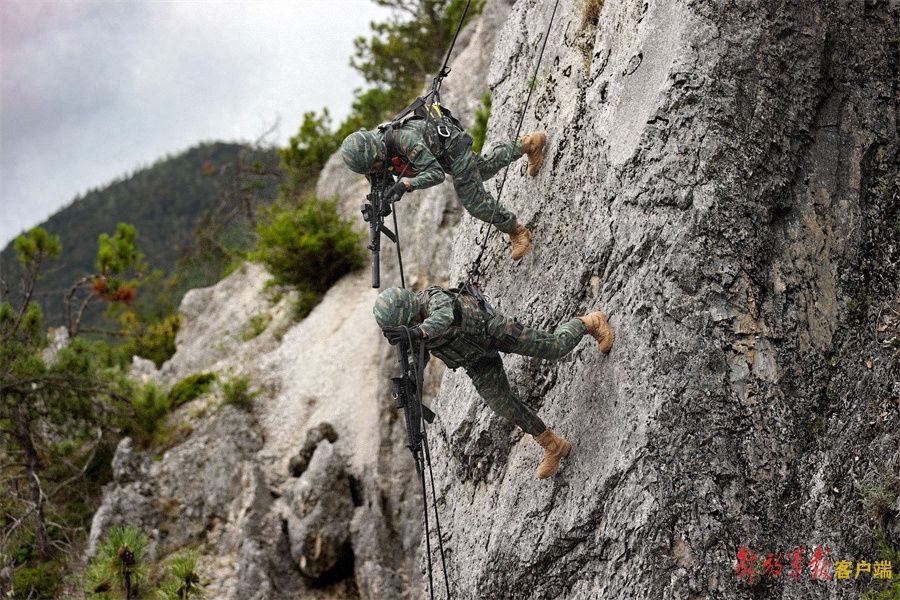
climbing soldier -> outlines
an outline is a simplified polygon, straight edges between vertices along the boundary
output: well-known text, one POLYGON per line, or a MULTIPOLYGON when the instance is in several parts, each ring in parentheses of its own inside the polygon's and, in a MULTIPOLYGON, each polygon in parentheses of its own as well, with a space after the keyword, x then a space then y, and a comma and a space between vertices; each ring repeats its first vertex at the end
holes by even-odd
POLYGON ((447 174, 453 176, 453 184, 459 200, 465 209, 477 219, 492 224, 509 236, 513 260, 520 260, 531 248, 532 233, 518 221, 515 215, 495 199, 485 188, 483 182, 491 178, 501 169, 524 155, 528 157, 528 174, 533 177, 537 175, 544 161, 545 132, 535 132, 496 146, 485 155, 476 155, 472 149, 472 138, 446 110, 439 106, 438 124, 428 117, 425 109, 410 113, 402 119, 381 125, 374 131, 360 130, 347 136, 342 142, 341 151, 344 162, 354 172, 371 176, 385 169, 401 178, 389 192, 399 197, 405 192, 434 186, 442 182, 447 174))
POLYGON ((555 474, 561 459, 569 453, 571 445, 567 440, 546 426, 533 410, 517 399, 510 388, 499 351, 549 359, 559 359, 572 351, 584 335, 591 335, 598 343, 600 351, 606 354, 610 352, 615 336, 603 312, 597 311, 572 319, 561 325, 552 333, 525 326, 513 318, 505 316, 486 306, 482 308, 473 296, 436 287, 417 292, 395 287, 384 290, 378 296, 373 311, 377 322, 391 345, 406 341, 423 342, 429 353, 439 358, 450 368, 464 367, 479 394, 496 413, 511 421, 531 435, 544 450, 543 458, 537 470, 538 477, 545 478, 555 474))

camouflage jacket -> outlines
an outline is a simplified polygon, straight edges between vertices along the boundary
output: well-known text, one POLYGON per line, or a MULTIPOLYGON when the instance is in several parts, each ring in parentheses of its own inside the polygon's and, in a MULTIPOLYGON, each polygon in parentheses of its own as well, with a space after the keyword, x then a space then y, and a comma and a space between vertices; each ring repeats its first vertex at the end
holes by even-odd
MULTIPOLYGON (((413 189, 424 189, 440 184, 445 179, 445 173, 437 159, 426 144, 424 137, 425 120, 421 119, 413 119, 406 122, 402 127, 394 130, 394 139, 397 146, 407 158, 416 175, 409 179, 413 189)), ((375 134, 383 140, 383 131, 377 130, 375 134)))
POLYGON ((429 353, 440 359, 451 368, 464 367, 495 351, 497 345, 490 332, 490 318, 486 312, 481 309, 472 297, 464 294, 459 295, 439 287, 432 287, 416 293, 420 310, 418 317, 420 322, 419 326, 426 335, 425 345, 429 353))

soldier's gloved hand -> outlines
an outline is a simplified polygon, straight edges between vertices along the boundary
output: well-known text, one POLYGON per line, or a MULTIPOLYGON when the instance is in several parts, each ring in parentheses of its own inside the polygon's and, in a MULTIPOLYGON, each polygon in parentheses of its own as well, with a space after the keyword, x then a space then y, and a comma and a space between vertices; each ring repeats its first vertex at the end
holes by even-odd
POLYGON ((398 201, 402 198, 403 194, 410 190, 411 186, 406 178, 402 178, 395 183, 388 191, 388 197, 393 199, 393 201, 398 201))
POLYGON ((422 330, 419 327, 409 328, 401 326, 395 327, 387 327, 383 328, 383 333, 391 345, 395 345, 402 342, 409 341, 415 341, 423 339, 424 335, 422 330))

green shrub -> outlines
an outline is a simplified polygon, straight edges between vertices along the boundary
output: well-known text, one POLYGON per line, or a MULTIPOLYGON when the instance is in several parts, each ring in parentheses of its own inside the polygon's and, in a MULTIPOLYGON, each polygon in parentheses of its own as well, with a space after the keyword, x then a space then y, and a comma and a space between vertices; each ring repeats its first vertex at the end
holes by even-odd
POLYGON ((211 387, 216 378, 215 373, 201 372, 186 377, 175 384, 169 392, 168 399, 169 409, 172 410, 184 404, 193 400, 208 391, 211 387))
MULTIPOLYGON (((873 581, 871 587, 861 596, 861 600, 900 600, 900 578, 895 578, 891 580, 873 581)), ((891 562, 895 573, 900 560, 900 551, 892 546, 881 529, 876 529, 874 533, 875 540, 880 552, 880 560, 891 562)))
POLYGON ((322 299, 322 295, 308 290, 299 290, 296 298, 292 300, 290 308, 292 317, 294 321, 298 321, 308 316, 313 309, 322 299))
POLYGON ((322 296, 329 287, 344 275, 365 265, 365 258, 361 243, 361 235, 355 231, 351 222, 341 217, 338 212, 336 199, 327 201, 310 196, 295 206, 277 205, 265 214, 257 229, 259 240, 257 249, 251 254, 251 258, 263 262, 273 276, 275 283, 294 286, 308 300, 304 303, 311 309, 309 298, 322 296))
POLYGON ((126 432, 134 436, 137 441, 145 444, 150 442, 154 434, 156 434, 160 423, 170 412, 170 404, 167 396, 153 384, 149 384, 138 389, 132 404, 134 412, 133 421, 127 424, 126 432))
POLYGON ((150 567, 146 560, 146 553, 149 542, 148 537, 137 528, 126 526, 117 526, 110 529, 87 569, 85 579, 87 596, 105 598, 139 598, 150 567))
POLYGON ((7 552, 15 565, 23 565, 32 558, 34 545, 35 533, 33 527, 28 527, 22 529, 16 538, 10 541, 7 547, 7 552))
POLYGON ((482 95, 482 104, 476 111, 474 124, 471 130, 471 134, 473 139, 473 144, 472 148, 475 153, 481 153, 485 139, 489 117, 491 113, 492 101, 491 95, 489 92, 482 95))
POLYGON ((245 410, 249 410, 252 406, 252 402, 258 392, 251 391, 249 379, 245 377, 237 376, 222 383, 222 406, 226 406, 230 405, 245 410))
POLYGON ((161 584, 157 596, 158 600, 187 600, 204 598, 203 586, 198 573, 198 557, 195 552, 188 550, 177 554, 170 559, 167 569, 168 575, 161 584))
POLYGON ((153 361, 157 368, 161 367, 176 351, 175 339, 180 325, 180 318, 176 313, 162 320, 149 325, 142 334, 126 342, 123 348, 130 355, 126 358, 136 355, 153 361))
POLYGON ((242 329, 240 336, 241 340, 246 342, 259 336, 266 328, 272 320, 271 314, 264 312, 253 316, 245 325, 242 329))
POLYGON ((16 570, 13 581, 13 593, 11 597, 17 600, 55 598, 61 583, 61 567, 56 561, 47 561, 22 567, 16 570))

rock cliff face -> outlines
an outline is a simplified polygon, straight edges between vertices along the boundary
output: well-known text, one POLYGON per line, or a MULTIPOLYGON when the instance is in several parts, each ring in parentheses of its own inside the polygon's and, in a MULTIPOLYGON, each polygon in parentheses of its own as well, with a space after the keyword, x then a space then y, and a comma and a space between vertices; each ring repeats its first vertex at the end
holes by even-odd
MULTIPOLYGON (((829 548, 831 560, 878 560, 872 531, 881 527, 897 544, 900 374, 897 350, 900 162, 898 158, 898 2, 603 2, 596 23, 582 17, 582 2, 561 1, 524 125, 549 131, 548 162, 535 180, 516 172, 507 183, 503 200, 535 231, 535 251, 514 265, 499 237, 490 244, 484 287, 500 309, 546 329, 593 308, 607 310, 619 336, 608 358, 584 341, 567 361, 555 363, 513 356, 505 359, 514 388, 574 444, 571 458, 552 481, 536 481, 537 445, 488 411, 463 373, 446 373, 436 403, 442 508, 456 596, 467 598, 855 598, 871 581, 811 581, 807 567, 817 545, 829 548), (734 571, 741 545, 758 554, 784 551, 784 575, 745 583, 734 571), (791 554, 806 545, 800 581, 791 579, 791 554), (873 484, 886 493, 879 508, 867 495, 873 484)), ((499 35, 489 76, 494 102, 488 144, 512 134, 554 2, 518 1, 499 35)), ((476 253, 474 221, 464 216, 454 243, 452 280, 462 276, 476 253)))
MULTIPOLYGON (((188 292, 180 308, 183 324, 177 339, 177 353, 157 371, 149 361, 136 360, 133 376, 167 387, 196 372, 215 372, 221 383, 235 377, 247 378, 256 396, 247 408, 224 406, 221 386, 177 410, 168 425, 183 439, 155 460, 124 439, 114 459, 115 481, 105 489, 103 505, 94 517, 88 555, 111 525, 129 523, 150 532, 157 557, 183 546, 198 548, 210 598, 238 600, 293 598, 421 598, 421 501, 402 422, 393 408, 391 382, 397 355, 382 339, 370 312, 376 295, 367 270, 346 277, 333 287, 306 320, 291 324, 288 297, 271 302, 264 286, 268 276, 260 266, 249 263, 217 285, 188 292)), ((420 286, 448 282, 452 233, 462 213, 449 184, 413 196, 398 210, 408 280, 420 286)), ((454 81, 445 85, 443 98, 468 125, 484 91, 494 38, 510 9, 509 2, 493 1, 460 37, 454 62, 454 81)), ((364 225, 358 211, 368 189, 364 180, 348 172, 337 154, 322 173, 318 188, 320 197, 339 196, 344 213, 364 225)), ((386 286, 400 281, 396 256, 385 241, 382 275, 386 286)), ((436 393, 442 371, 434 364, 428 373, 429 399, 436 393)))
MULTIPOLYGON (((464 374, 429 366, 428 395, 439 418, 430 433, 453 598, 855 598, 874 580, 812 581, 807 564, 817 547, 828 548, 831 560, 878 561, 875 533, 900 546, 900 238, 900 149, 898 137, 900 6, 897 2, 772 2, 560 0, 537 79, 530 79, 555 2, 489 0, 483 14, 464 35, 443 98, 468 125, 481 94, 490 87, 494 107, 486 146, 513 136, 528 88, 534 89, 522 130, 546 129, 550 139, 543 171, 532 180, 514 165, 501 198, 535 233, 534 252, 512 264, 504 236, 491 238, 481 284, 498 309, 544 329, 595 308, 607 311, 619 337, 609 357, 586 341, 559 363, 507 355, 505 362, 514 390, 574 445, 558 476, 542 482, 533 476, 540 454, 535 443, 487 409, 464 374), (740 579, 735 568, 741 546, 757 554, 784 552, 782 576, 740 579), (800 580, 791 578, 791 552, 806 545, 800 580)), ((269 304, 263 292, 264 271, 250 265, 218 285, 186 296, 177 355, 159 371, 144 374, 167 385, 202 370, 248 376, 259 393, 250 410, 215 408, 218 392, 187 405, 177 415, 192 431, 158 461, 149 461, 124 441, 115 459, 116 479, 94 521, 93 540, 115 521, 133 521, 154 532, 158 553, 183 544, 200 544, 214 598, 423 598, 421 497, 389 386, 395 358, 372 321, 368 271, 342 279, 304 322, 288 327, 285 302, 269 304), (266 313, 272 322, 253 340, 240 339, 251 317, 266 313)), ((455 284, 477 256, 478 223, 460 209, 449 184, 406 196, 397 208, 408 285, 455 284)), ((338 195, 344 211, 355 218, 367 186, 333 157, 319 181, 319 196, 338 195)), ((382 285, 400 282, 395 254, 383 251, 382 285)))

